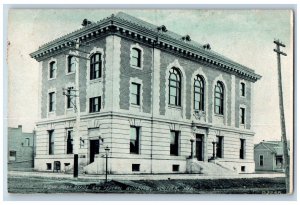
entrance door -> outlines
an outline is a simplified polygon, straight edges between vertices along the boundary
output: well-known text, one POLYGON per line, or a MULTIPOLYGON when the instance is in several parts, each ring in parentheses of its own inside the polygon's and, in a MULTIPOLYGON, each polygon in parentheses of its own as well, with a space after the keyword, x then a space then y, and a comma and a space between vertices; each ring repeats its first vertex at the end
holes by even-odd
POLYGON ((204 135, 202 134, 196 134, 196 156, 198 161, 203 161, 204 159, 203 154, 204 150, 203 146, 204 148, 204 135))
POLYGON ((90 163, 94 162, 95 156, 95 154, 99 154, 99 140, 90 140, 90 163))

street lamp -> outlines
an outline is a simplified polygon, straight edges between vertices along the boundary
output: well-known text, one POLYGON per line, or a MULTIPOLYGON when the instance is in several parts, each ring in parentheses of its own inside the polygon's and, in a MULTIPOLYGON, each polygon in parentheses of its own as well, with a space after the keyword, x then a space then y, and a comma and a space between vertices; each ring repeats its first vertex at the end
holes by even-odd
POLYGON ((105 149, 106 155, 106 175, 105 182, 109 181, 107 180, 108 170, 108 155, 110 150, 107 145, 105 149))
POLYGON ((191 143, 191 157, 189 158, 193 159, 193 154, 194 156, 193 152, 194 154, 194 148, 193 144, 195 140, 194 137, 194 135, 191 135, 190 141, 191 143))

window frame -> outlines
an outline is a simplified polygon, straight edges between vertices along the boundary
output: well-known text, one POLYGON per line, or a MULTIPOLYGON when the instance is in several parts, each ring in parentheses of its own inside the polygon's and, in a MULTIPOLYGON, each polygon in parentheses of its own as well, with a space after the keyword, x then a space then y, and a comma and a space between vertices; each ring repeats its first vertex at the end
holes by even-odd
POLYGON ((67 57, 67 74, 75 73, 76 71, 76 57, 71 54, 70 53, 67 57), (74 70, 71 69, 73 64, 74 68, 74 70), (72 59, 74 59, 74 61, 72 64, 72 59))
POLYGON ((90 80, 94 80, 98 79, 102 77, 102 53, 100 52, 96 52, 91 55, 90 56, 90 80), (95 69, 96 64, 97 65, 99 65, 99 71, 95 69), (100 60, 96 61, 97 58, 95 57, 98 56, 99 54, 99 59, 100 60))
POLYGON ((200 111, 204 111, 205 109, 205 85, 203 77, 199 75, 198 74, 194 80, 194 110, 200 111), (200 96, 200 101, 197 101, 196 98, 196 94, 199 94, 200 96), (196 86, 196 82, 199 82, 200 86, 196 86), (198 103, 199 109, 196 109, 196 106, 198 103), (200 89, 200 91, 197 91, 196 88, 200 89))
POLYGON ((217 81, 216 86, 215 84, 214 95, 214 110, 215 114, 220 115, 224 115, 224 103, 225 89, 224 85, 221 81, 217 81), (220 105, 217 105, 218 100, 220 103, 220 105), (219 88, 220 90, 220 91, 216 89, 219 88), (218 93, 219 95, 219 96, 217 95, 218 93))
POLYGON ((140 142, 141 128, 138 126, 130 126, 130 139, 129 148, 130 154, 140 154, 140 142), (132 129, 135 129, 135 133, 136 133, 135 139, 132 139, 132 129), (134 141, 133 143, 131 142, 134 141), (131 145, 134 144, 133 146, 131 145))
POLYGON ((135 105, 140 106, 141 104, 141 85, 140 83, 132 82, 131 81, 130 92, 130 103, 131 105, 135 105), (136 92, 138 93, 133 93, 132 91, 133 85, 135 85, 137 89, 136 92), (133 102, 134 101, 136 102, 133 102))
POLYGON ((244 107, 240 107, 240 113, 239 111, 240 116, 239 117, 240 121, 240 125, 245 125, 246 123, 246 108, 244 107))
POLYGON ((240 139, 240 151, 239 158, 241 159, 245 159, 246 157, 246 139, 240 139))
POLYGON ((242 97, 246 97, 246 86, 245 82, 240 82, 240 96, 242 97))
POLYGON ((92 113, 100 112, 101 110, 101 96, 99 96, 95 97, 89 98, 89 112, 92 113), (95 100, 97 99, 98 100, 98 104, 95 104, 95 100), (98 109, 95 108, 95 106, 99 106, 97 107, 98 109))
POLYGON ((72 128, 66 130, 66 136, 67 134, 66 139, 66 154, 73 154, 74 148, 74 132, 72 128))
POLYGON ((72 86, 68 87, 67 88, 66 103, 66 108, 69 109, 73 109, 75 104, 75 97, 74 95, 76 94, 74 90, 71 90, 75 88, 72 86), (72 103, 73 101, 73 105, 72 103))
POLYGON ((54 141, 55 143, 54 138, 54 130, 48 130, 48 155, 54 155, 54 141))
POLYGON ((48 93, 48 111, 49 113, 54 112, 55 112, 56 108, 56 97, 55 93, 57 92, 54 91, 52 91, 48 93))
POLYGON ((51 80, 56 78, 57 68, 57 61, 53 59, 51 60, 50 60, 48 68, 48 79, 51 80))
POLYGON ((260 167, 264 166, 264 155, 259 155, 259 165, 260 167))
POLYGON ((181 74, 178 68, 174 67, 172 67, 169 71, 169 75, 168 79, 169 83, 169 94, 168 98, 169 100, 169 104, 170 106, 174 106, 181 107, 181 95, 182 83, 182 79, 181 74), (175 95, 171 94, 171 89, 175 89, 175 95), (175 102, 173 104, 171 101, 171 97, 175 98, 175 102), (172 79, 171 76, 172 76, 174 75, 176 79, 172 79), (175 85, 172 85, 172 83, 175 83, 175 85))
POLYGON ((175 130, 171 130, 170 133, 170 156, 179 156, 180 150, 179 152, 180 136, 180 131, 175 130), (172 143, 173 139, 173 137, 172 133, 174 133, 174 142, 176 143, 172 143))
POLYGON ((141 69, 142 67, 142 51, 141 49, 136 47, 132 47, 131 50, 130 60, 130 64, 132 67, 139 68, 141 69), (136 52, 137 56, 133 55, 136 54, 133 52, 136 52), (133 64, 133 62, 134 62, 136 61, 136 64, 133 64), (134 59, 135 61, 133 61, 134 59))

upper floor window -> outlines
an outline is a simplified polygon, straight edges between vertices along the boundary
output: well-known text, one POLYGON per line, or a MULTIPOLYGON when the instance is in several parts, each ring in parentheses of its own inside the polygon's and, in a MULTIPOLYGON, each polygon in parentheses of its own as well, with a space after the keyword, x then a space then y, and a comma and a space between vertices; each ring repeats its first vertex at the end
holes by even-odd
POLYGON ((49 77, 50 79, 55 78, 56 74, 56 72, 57 66, 55 61, 51 61, 53 62, 50 62, 49 67, 49 77))
POLYGON ((198 75, 194 81, 194 108, 195 110, 199 110, 204 111, 204 81, 202 77, 198 75))
POLYGON ((244 125, 245 123, 245 108, 240 108, 240 124, 244 125))
POLYGON ((50 92, 49 95, 49 112, 55 111, 55 92, 50 92))
POLYGON ((25 141, 24 146, 30 146, 30 139, 29 138, 25 138, 25 141))
POLYGON ((101 58, 101 54, 100 53, 97 53, 93 54, 90 58, 90 80, 96 79, 101 77, 102 62, 101 58))
POLYGON ((131 104, 138 105, 140 105, 140 84, 136 83, 131 83, 131 96, 130 101, 131 99, 131 104))
POLYGON ((74 56, 68 56, 68 73, 75 72, 76 66, 76 60, 74 56))
POLYGON ((75 92, 73 87, 68 87, 67 92, 67 96, 66 94, 67 100, 67 108, 73 108, 75 104, 75 92))
POLYGON ((67 130, 67 154, 73 154, 73 130, 69 129, 71 130, 67 130))
POLYGON ((181 79, 179 71, 175 68, 171 68, 169 72, 169 104, 171 105, 180 106, 181 104, 181 79))
POLYGON ((140 136, 140 129, 139 127, 131 126, 130 129, 130 153, 140 154, 139 153, 139 144, 140 138, 139 140, 140 136))
POLYGON ((101 98, 99 95, 98 97, 90 98, 90 112, 99 112, 101 108, 101 98))
POLYGON ((137 48, 132 48, 131 53, 131 58, 130 62, 131 66, 137 67, 141 68, 141 50, 137 48))
POLYGON ((215 113, 218 114, 223 115, 224 113, 224 88, 223 84, 219 81, 218 81, 216 86, 215 87, 215 113))
POLYGON ((245 83, 241 82, 240 85, 240 95, 243 97, 245 97, 245 83))
POLYGON ((178 156, 179 154, 179 131, 171 131, 170 140, 170 155, 173 155, 178 156))

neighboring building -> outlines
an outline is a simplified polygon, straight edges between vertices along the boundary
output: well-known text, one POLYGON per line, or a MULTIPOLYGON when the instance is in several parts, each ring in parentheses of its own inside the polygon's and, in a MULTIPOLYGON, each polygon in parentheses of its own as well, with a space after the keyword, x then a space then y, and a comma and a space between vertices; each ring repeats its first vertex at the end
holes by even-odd
POLYGON ((8 170, 24 170, 29 169, 34 167, 34 132, 30 133, 26 133, 22 131, 22 126, 20 125, 19 124, 18 128, 13 128, 9 127, 8 130, 8 170))
POLYGON ((37 125, 37 143, 35 165, 36 170, 53 170, 56 163, 60 163, 61 170, 73 169, 73 140, 78 141, 80 170, 89 173, 103 173, 105 169, 104 149, 107 145, 110 149, 108 164, 110 173, 183 173, 187 171, 191 152, 191 138, 195 139, 193 156, 201 163, 207 163, 213 155, 213 142, 216 142, 216 163, 238 172, 254 172, 253 145, 254 132, 251 130, 253 90, 253 84, 261 77, 252 70, 218 54, 210 49, 210 45, 202 45, 190 40, 189 36, 181 36, 170 31, 166 31, 163 26, 159 27, 123 13, 118 13, 95 23, 88 24, 82 28, 42 46, 30 55, 40 63, 39 121, 37 125), (62 88, 75 87, 75 65, 79 65, 80 87, 80 139, 74 139, 75 124, 74 99, 62 95, 62 88), (75 40, 80 40, 82 52, 71 51, 75 40), (77 60, 73 55, 80 55, 84 57, 77 60))
MULTIPOLYGON (((284 163, 283 156, 283 143, 280 141, 264 141, 257 144, 254 147, 255 171, 284 171, 284 166, 283 168, 284 163)), ((289 144, 288 142, 288 155, 289 153, 289 144)))

